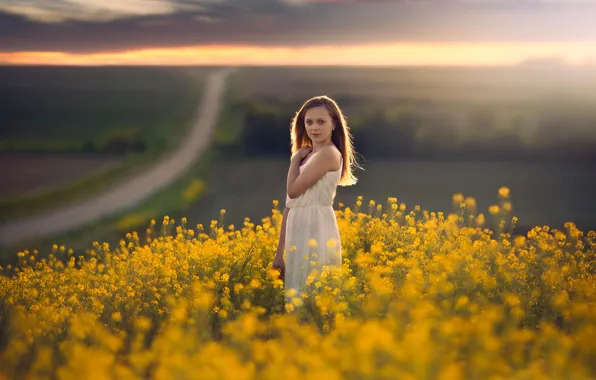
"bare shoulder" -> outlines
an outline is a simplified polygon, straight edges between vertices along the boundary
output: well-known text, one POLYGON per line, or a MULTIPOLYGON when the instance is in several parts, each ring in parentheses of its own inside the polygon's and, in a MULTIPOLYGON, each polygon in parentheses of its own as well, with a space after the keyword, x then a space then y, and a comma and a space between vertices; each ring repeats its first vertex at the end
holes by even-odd
POLYGON ((320 154, 320 160, 326 162, 326 166, 328 167, 330 171, 338 171, 341 167, 341 152, 334 145, 330 145, 321 149, 320 154))

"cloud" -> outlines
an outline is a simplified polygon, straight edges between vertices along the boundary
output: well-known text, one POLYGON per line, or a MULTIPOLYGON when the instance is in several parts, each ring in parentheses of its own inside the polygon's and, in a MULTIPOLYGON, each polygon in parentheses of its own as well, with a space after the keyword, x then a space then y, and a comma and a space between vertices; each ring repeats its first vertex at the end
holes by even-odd
POLYGON ((27 20, 52 23, 57 23, 69 20, 90 21, 105 21, 128 17, 167 14, 183 11, 189 11, 200 9, 200 4, 194 4, 190 2, 179 2, 167 0, 103 0, 99 1, 91 0, 3 0, 0 4, 0 11, 24 16, 27 20))
POLYGON ((596 6, 589 4, 548 4, 526 1, 447 0, 443 1, 386 0, 343 3, 316 3, 311 0, 95 0, 1 0, 0 8, 6 11, 0 14, 0 52, 43 51, 77 53, 126 51, 135 49, 209 45, 294 46, 349 45, 402 42, 406 43, 489 42, 493 43, 516 42, 582 42, 596 41, 596 6))
POLYGON ((239 11, 251 13, 273 11, 299 5, 305 5, 303 1, 285 0, 103 0, 99 1, 95 0, 1 0, 0 5, 0 12, 22 16, 31 21, 50 23, 59 23, 67 21, 109 21, 137 16, 164 15, 179 13, 187 13, 192 14, 213 11, 239 11))
MULTIPOLYGON (((16 15, 20 15, 31 21, 51 23, 58 23, 68 21, 107 21, 138 16, 159 15, 165 15, 182 12, 200 12, 211 9, 241 10, 249 13, 273 11, 295 7, 324 6, 341 6, 360 5, 375 6, 381 4, 399 4, 416 3, 416 0, 100 0, 1 0, 0 5, 0 11, 16 15)), ((596 0, 528 0, 524 1, 516 0, 442 0, 438 2, 428 1, 428 3, 439 7, 443 4, 489 4, 496 5, 503 4, 507 5, 520 4, 547 4, 596 3, 596 0)))

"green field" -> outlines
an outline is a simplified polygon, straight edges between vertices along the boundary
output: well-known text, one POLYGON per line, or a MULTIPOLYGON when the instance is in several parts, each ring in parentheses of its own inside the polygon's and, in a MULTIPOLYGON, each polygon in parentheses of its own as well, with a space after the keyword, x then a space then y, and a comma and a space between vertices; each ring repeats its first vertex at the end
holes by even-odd
POLYGON ((586 68, 542 69, 517 68, 247 68, 242 71, 244 87, 237 91, 240 107, 244 115, 244 131, 241 139, 248 155, 285 155, 287 150, 289 120, 307 98, 317 95, 328 95, 337 100, 347 118, 353 133, 357 150, 368 157, 401 159, 512 160, 549 159, 596 160, 596 72, 586 68))
POLYGON ((538 80, 540 76, 516 76, 499 69, 472 69, 465 71, 435 69, 391 69, 243 68, 231 78, 228 85, 226 105, 214 137, 209 164, 194 172, 141 208, 99 225, 98 229, 84 230, 36 243, 48 247, 53 241, 84 248, 95 238, 116 243, 126 228, 143 231, 150 219, 168 214, 178 218, 185 216, 192 223, 207 223, 220 217, 219 211, 226 208, 225 222, 239 225, 245 216, 257 221, 267 214, 272 200, 277 199, 283 206, 289 151, 289 121, 307 96, 325 93, 337 99, 344 110, 354 134, 356 148, 365 171, 356 173, 361 180, 355 187, 338 189, 337 201, 352 205, 358 195, 380 202, 395 196, 407 204, 443 210, 450 209, 450 200, 443 195, 459 192, 478 198, 479 206, 486 210, 494 196, 494 189, 504 185, 512 187, 515 211, 524 225, 547 223, 559 226, 568 220, 575 220, 582 228, 593 228, 596 224, 590 195, 596 191, 596 167, 588 162, 578 163, 559 159, 569 152, 545 143, 557 136, 551 133, 540 134, 541 130, 563 131, 555 128, 561 119, 570 121, 562 124, 576 129, 564 129, 571 140, 580 138, 589 148, 594 130, 584 127, 592 122, 593 108, 588 107, 594 98, 587 91, 595 82, 587 73, 575 73, 576 77, 543 83, 538 80), (548 107, 558 89, 566 89, 580 99, 573 105, 572 98, 562 99, 554 106, 548 107), (184 195, 200 188, 201 196, 190 202, 184 201, 184 195), (375 87, 377 92, 372 96, 356 90, 375 87), (493 93, 492 101, 488 93, 482 104, 476 101, 482 92, 493 93), (521 109, 522 118, 511 118, 515 109, 521 109), (520 149, 527 141, 537 149, 520 149), (524 93, 527 101, 515 102, 524 93), (499 88, 500 101, 493 100, 499 88), (458 91, 467 96, 452 97, 458 91), (585 79, 580 86, 577 77, 585 79), (555 113, 562 117, 549 119, 555 113), (521 164, 520 159, 532 159, 521 164))
POLYGON ((252 67, 243 69, 246 86, 243 93, 248 97, 265 98, 275 97, 280 100, 310 97, 316 94, 325 94, 335 97, 350 98, 401 99, 427 101, 435 101, 443 103, 487 103, 493 105, 497 103, 532 103, 540 99, 558 95, 562 98, 569 95, 588 98, 592 101, 596 101, 596 70, 585 68, 538 69, 519 67, 489 67, 467 68, 453 67, 435 68, 413 67, 409 68, 397 67, 371 68, 361 67, 252 67))
POLYGON ((178 144, 195 112, 203 90, 205 79, 211 68, 124 67, 0 67, 0 155, 19 161, 18 155, 24 155, 27 168, 40 168, 37 173, 24 167, 11 169, 1 175, 6 187, 19 191, 5 192, 0 198, 0 220, 26 215, 57 206, 65 202, 89 196, 155 162, 164 153, 178 144), (69 175, 57 175, 43 180, 49 173, 70 169, 69 175), (57 162, 56 154, 66 163, 57 162), (107 164, 100 164, 103 156, 107 164), (116 160, 118 164, 106 165, 116 160), (94 161, 93 165, 84 162, 94 161))
POLYGON ((17 152, 38 152, 116 153, 162 151, 176 138, 194 112, 203 87, 205 76, 210 70, 205 68, 93 67, 0 67, 0 151, 17 152))

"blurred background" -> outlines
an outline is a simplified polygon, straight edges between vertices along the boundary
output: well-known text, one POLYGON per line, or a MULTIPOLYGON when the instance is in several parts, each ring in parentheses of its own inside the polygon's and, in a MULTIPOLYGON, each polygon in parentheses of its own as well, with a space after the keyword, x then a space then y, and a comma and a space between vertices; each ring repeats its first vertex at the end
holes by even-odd
POLYGON ((338 188, 336 202, 352 207, 360 195, 366 208, 370 200, 384 205, 389 197, 396 197, 410 209, 417 205, 430 211, 453 211, 452 194, 474 197, 480 213, 497 203, 497 190, 504 185, 511 190, 512 216, 518 217, 520 232, 538 224, 561 228, 569 220, 583 229, 596 229, 596 13, 596 4, 588 2, 514 1, 401 1, 229 0, 129 0, 96 2, 80 0, 0 1, 0 264, 14 262, 19 249, 51 251, 53 243, 84 252, 95 240, 115 245, 130 231, 143 232, 152 219, 186 217, 191 228, 202 222, 207 230, 212 220, 239 228, 247 217, 256 224, 271 214, 274 199, 283 211, 290 152, 290 121, 304 101, 315 95, 329 95, 339 103, 351 128, 360 166, 357 185, 338 188))

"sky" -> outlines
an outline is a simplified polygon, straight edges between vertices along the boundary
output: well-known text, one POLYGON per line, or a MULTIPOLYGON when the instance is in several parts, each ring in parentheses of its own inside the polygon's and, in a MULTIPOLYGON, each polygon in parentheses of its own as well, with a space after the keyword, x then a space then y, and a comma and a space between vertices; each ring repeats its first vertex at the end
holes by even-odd
POLYGON ((530 60, 552 60, 575 65, 596 64, 596 0, 100 0, 0 0, 0 64, 105 65, 403 65, 513 65, 530 60))

